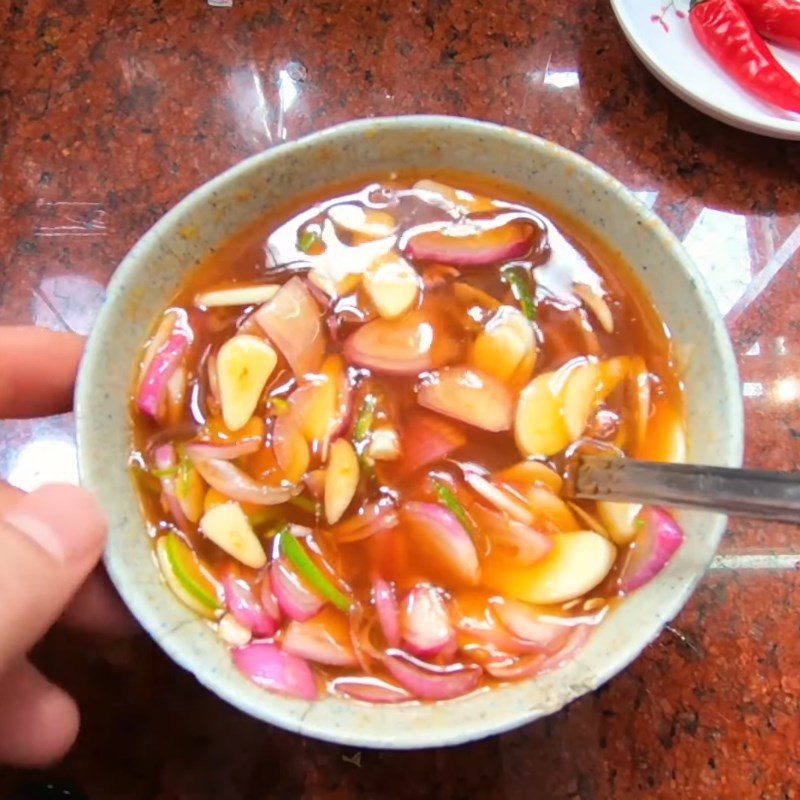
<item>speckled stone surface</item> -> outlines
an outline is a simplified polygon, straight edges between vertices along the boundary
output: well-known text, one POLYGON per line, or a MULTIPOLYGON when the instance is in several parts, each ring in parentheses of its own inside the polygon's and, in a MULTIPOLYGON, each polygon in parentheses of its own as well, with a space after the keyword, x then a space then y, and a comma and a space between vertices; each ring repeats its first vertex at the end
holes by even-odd
MULTIPOLYGON (((210 7, 203 1, 7 0, 0 11, 0 322, 30 322, 87 332, 102 299, 104 282, 127 249, 175 201, 213 174, 270 145, 354 117, 426 112, 460 114, 512 125, 545 136, 590 158, 622 180, 667 221, 707 276, 733 336, 744 385, 749 466, 796 469, 800 455, 800 283, 797 277, 800 241, 800 149, 728 129, 681 104, 653 79, 630 52, 605 0, 482 2, 272 3, 236 0, 232 9, 210 7)), ((144 640, 111 647, 58 634, 45 644, 39 658, 52 676, 74 690, 85 711, 85 728, 75 753, 58 769, 34 776, 0 771, 0 797, 49 775, 76 782, 90 798, 370 798, 582 798, 792 798, 800 795, 800 581, 796 570, 721 569, 711 573, 675 626, 608 687, 549 720, 477 745, 412 755, 361 753, 303 740, 248 720, 203 691, 144 640)), ((71 420, 4 425, 0 472, 24 487, 76 473, 71 420)), ((754 555, 800 552, 797 531, 786 526, 735 523, 725 547, 729 564, 754 565, 754 555)))

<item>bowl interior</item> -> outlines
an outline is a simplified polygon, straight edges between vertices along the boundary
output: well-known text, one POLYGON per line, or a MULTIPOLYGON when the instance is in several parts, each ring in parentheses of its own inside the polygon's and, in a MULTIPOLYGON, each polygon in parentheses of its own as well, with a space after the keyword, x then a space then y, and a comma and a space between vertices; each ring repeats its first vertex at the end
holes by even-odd
POLYGON ((585 223, 620 252, 641 279, 678 344, 692 351, 685 372, 689 461, 735 466, 742 462, 742 415, 738 379, 730 343, 713 300, 683 251, 664 225, 612 178, 579 157, 543 140, 499 126, 446 117, 402 117, 349 123, 257 155, 206 184, 175 207, 135 245, 112 278, 106 302, 92 334, 80 374, 76 402, 80 467, 83 481, 97 493, 111 516, 111 534, 105 560, 110 576, 133 613, 170 656, 221 697, 257 718, 315 737, 360 746, 408 748, 454 744, 509 729, 556 710, 578 696, 597 687, 629 663, 681 607, 712 557, 724 528, 725 518, 708 514, 680 513, 688 540, 664 572, 617 609, 597 631, 582 654, 560 671, 529 681, 437 705, 370 707, 332 698, 312 703, 271 695, 242 678, 231 665, 229 654, 206 624, 177 602, 160 580, 126 464, 130 441, 127 396, 135 359, 151 325, 191 269, 223 240, 288 198, 363 174, 404 169, 451 169, 492 176, 541 196, 585 223))

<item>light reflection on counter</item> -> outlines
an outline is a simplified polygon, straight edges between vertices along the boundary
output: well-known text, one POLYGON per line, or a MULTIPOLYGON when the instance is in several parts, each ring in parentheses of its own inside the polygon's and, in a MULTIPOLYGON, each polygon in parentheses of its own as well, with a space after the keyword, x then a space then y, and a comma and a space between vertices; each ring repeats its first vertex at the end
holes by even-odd
POLYGON ((684 238, 682 243, 710 286, 722 314, 726 314, 744 293, 752 277, 753 269, 748 238, 747 219, 744 215, 706 208, 699 215, 684 238))

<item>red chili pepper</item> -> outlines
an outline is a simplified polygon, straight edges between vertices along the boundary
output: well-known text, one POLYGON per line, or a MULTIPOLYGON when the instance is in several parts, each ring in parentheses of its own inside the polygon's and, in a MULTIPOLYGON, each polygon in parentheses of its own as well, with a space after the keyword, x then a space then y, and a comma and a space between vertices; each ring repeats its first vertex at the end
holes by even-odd
POLYGON ((745 89, 767 102, 784 109, 800 113, 800 85, 778 62, 763 39, 759 35, 739 4, 733 0, 691 0, 689 15, 692 29, 699 42, 724 70, 745 89))
POLYGON ((800 2, 796 0, 738 0, 739 4, 752 23, 758 33, 767 39, 790 48, 800 49, 800 2))

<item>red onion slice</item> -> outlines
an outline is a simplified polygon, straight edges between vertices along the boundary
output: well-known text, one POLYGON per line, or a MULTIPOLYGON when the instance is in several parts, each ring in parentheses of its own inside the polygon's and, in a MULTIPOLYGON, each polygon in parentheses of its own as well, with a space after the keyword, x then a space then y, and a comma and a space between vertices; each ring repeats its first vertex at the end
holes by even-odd
POLYGON ((480 570, 477 552, 469 535, 455 516, 450 511, 436 504, 411 501, 406 503, 402 510, 402 519, 423 557, 435 559, 440 567, 457 580, 472 586, 478 582, 480 570))
POLYGON ((491 603, 493 612, 514 637, 541 650, 546 653, 552 654, 562 648, 571 632, 571 628, 566 625, 543 621, 533 608, 521 602, 509 600, 499 600, 491 603))
POLYGON ((405 246, 404 256, 416 261, 430 261, 463 267, 482 267, 525 256, 532 248, 537 231, 531 223, 520 221, 511 221, 478 230, 474 222, 451 224, 438 230, 429 230, 413 235, 405 246))
POLYGON ((201 442, 194 442, 186 445, 186 453, 193 461, 202 460, 218 459, 228 461, 233 460, 239 457, 257 452, 262 446, 261 439, 246 439, 232 444, 218 445, 201 442))
POLYGON ((159 479, 161 484, 163 501, 178 528, 184 531, 189 531, 189 524, 180 502, 177 497, 175 490, 175 479, 172 473, 177 463, 175 448, 172 444, 164 444, 156 448, 153 454, 156 468, 163 473, 159 479))
POLYGON ((379 501, 361 508, 357 513, 332 528, 331 532, 338 543, 351 543, 363 540, 383 531, 390 530, 396 527, 399 523, 399 518, 396 508, 385 501, 379 501))
POLYGON ((287 501, 299 492, 299 486, 281 486, 277 487, 257 482, 243 471, 228 461, 220 459, 205 459, 193 457, 191 461, 201 476, 209 485, 229 498, 242 502, 248 502, 259 505, 276 505, 287 501))
POLYGON ((515 680, 542 675, 562 667, 576 655, 588 639, 591 627, 583 625, 571 629, 570 633, 561 649, 551 655, 539 654, 524 656, 517 658, 506 658, 490 661, 484 665, 484 669, 492 676, 501 680, 515 680))
POLYGON ((383 642, 379 645, 373 641, 373 634, 376 626, 379 622, 376 614, 371 613, 371 609, 367 609, 357 604, 350 612, 350 639, 355 655, 362 670, 368 674, 372 674, 383 659, 383 642))
POLYGON ((513 421, 514 397, 504 383, 491 375, 464 366, 454 366, 428 375, 419 388, 417 398, 420 406, 493 433, 510 429, 513 421))
POLYGON ((232 574, 228 574, 223 579, 223 585, 226 605, 237 621, 251 632, 255 637, 270 637, 274 635, 278 627, 279 619, 278 615, 272 616, 255 597, 250 587, 246 582, 232 574))
POLYGON ((448 611, 441 593, 433 586, 423 584, 415 586, 407 596, 401 608, 400 624, 402 633, 402 639, 406 649, 419 658, 428 659, 441 654, 446 658, 452 657, 456 649, 455 630, 450 619, 448 611))
POLYGON ((403 455, 399 461, 385 465, 391 474, 399 479, 407 476, 426 466, 446 459, 466 444, 466 436, 455 426, 443 419, 427 413, 420 413, 411 418, 402 430, 400 438, 403 455))
POLYGON ((156 353, 145 372, 138 394, 137 403, 140 412, 154 419, 158 418, 162 410, 168 382, 179 365, 189 347, 190 341, 188 336, 185 332, 174 329, 165 343, 156 353))
POLYGON ((282 645, 285 651, 297 656, 320 664, 343 667, 356 667, 358 663, 349 639, 348 626, 346 621, 339 612, 333 611, 329 615, 323 612, 308 621, 291 621, 284 631, 282 645))
POLYGON ((398 650, 392 649, 387 652, 384 662, 390 674, 403 686, 419 699, 446 700, 464 695, 474 690, 478 685, 482 671, 478 665, 452 665, 445 667, 438 667, 418 660, 398 650))
POLYGON ((397 320, 376 319, 358 328, 344 343, 344 354, 348 361, 381 373, 407 375, 416 375, 423 371, 438 368, 454 360, 460 353, 459 343, 421 310, 408 312, 397 320))
POLYGON ((393 585, 381 579, 376 579, 373 584, 374 601, 381 629, 387 642, 390 647, 398 647, 400 643, 399 609, 393 585))
POLYGON ((372 704, 379 704, 407 702, 415 698, 404 689, 374 677, 361 677, 355 678, 344 677, 335 679, 330 686, 333 692, 352 699, 372 704))
POLYGON ((317 698, 317 688, 313 673, 306 661, 283 651, 276 643, 260 642, 233 650, 232 656, 235 666, 247 677, 258 685, 269 690, 311 701, 317 698))
POLYGON ((504 551, 502 555, 507 555, 520 565, 531 565, 546 556, 553 549, 553 541, 547 534, 486 508, 479 503, 474 503, 470 508, 470 513, 480 529, 489 539, 493 548, 504 551))
POLYGON ((325 346, 320 309, 313 299, 302 279, 298 277, 294 277, 281 287, 274 297, 254 312, 253 317, 281 352, 298 378, 318 370, 322 362, 325 346))
POLYGON ((457 612, 458 643, 466 655, 471 655, 474 650, 484 651, 488 650, 514 654, 520 654, 532 651, 532 646, 515 639, 506 628, 504 628, 492 612, 486 598, 460 595, 457 599, 457 612))
POLYGON ((681 528, 668 512, 663 509, 655 507, 646 507, 637 518, 643 522, 634 542, 630 546, 622 568, 619 583, 621 591, 630 592, 643 586, 660 573, 683 542, 685 537, 681 528))
POLYGON ((304 584, 300 578, 282 558, 271 563, 270 570, 270 578, 271 588, 280 609, 283 614, 293 620, 302 621, 310 619, 320 612, 325 604, 325 600, 319 596, 304 584))
POLYGON ((261 579, 261 584, 259 592, 259 600, 265 611, 269 616, 279 621, 281 614, 277 600, 272 590, 269 570, 263 572, 261 579))

